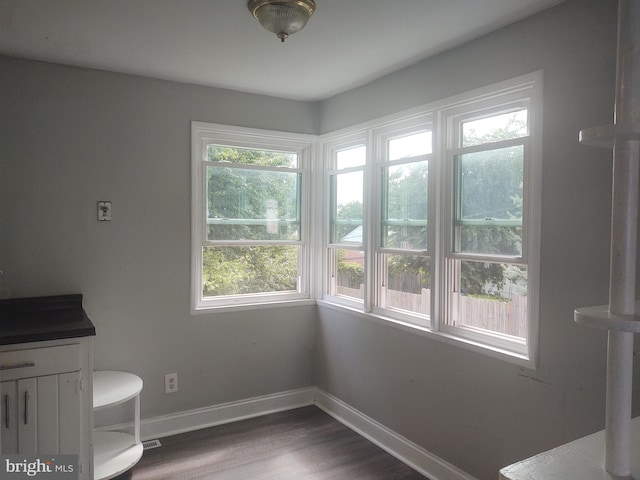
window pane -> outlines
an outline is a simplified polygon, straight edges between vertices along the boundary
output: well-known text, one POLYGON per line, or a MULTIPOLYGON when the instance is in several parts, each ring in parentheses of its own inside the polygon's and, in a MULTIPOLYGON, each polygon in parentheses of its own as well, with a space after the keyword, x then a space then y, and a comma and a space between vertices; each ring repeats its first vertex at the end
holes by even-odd
POLYGON ((422 250, 427 249, 427 225, 428 211, 427 206, 428 162, 417 162, 383 168, 383 183, 384 181, 382 204, 382 236, 381 240, 382 246, 396 248, 422 250))
POLYGON ((217 145, 207 145, 206 152, 208 161, 236 163, 237 164, 245 164, 267 166, 292 167, 294 168, 298 166, 298 156, 296 153, 249 149, 217 145))
POLYGON ((428 154, 432 153, 432 134, 429 130, 428 132, 422 132, 398 138, 391 139, 389 142, 389 160, 395 160, 428 154))
POLYGON ((228 168, 207 166, 207 240, 300 240, 300 230, 299 195, 300 191, 301 175, 293 172, 253 170, 238 168, 228 168))
POLYGON ((453 325, 473 327, 518 337, 525 338, 527 333, 527 266, 468 261, 453 261, 455 272, 454 277, 458 286, 451 296, 453 325))
POLYGON ((334 272, 331 279, 330 292, 332 295, 356 298, 362 300, 364 297, 364 252, 361 250, 332 249, 330 252, 330 262, 333 262, 330 266, 330 271, 334 272))
POLYGON ((333 175, 331 178, 331 196, 332 202, 330 243, 342 243, 352 245, 362 245, 363 207, 363 171, 355 171, 355 172, 333 175))
POLYGON ((339 151, 336 154, 336 169, 342 169, 355 167, 364 166, 366 162, 366 146, 358 146, 355 147, 339 151))
POLYGON ((212 297, 216 296, 267 293, 293 291, 297 291, 299 246, 262 246, 246 247, 203 247, 203 297, 212 297))
POLYGON ((379 308, 396 309, 419 314, 430 315, 431 303, 430 281, 431 277, 430 268, 430 257, 412 255, 382 254, 380 258, 380 270, 381 284, 379 288, 379 308))
POLYGON ((465 122, 462 123, 462 147, 522 137, 528 135, 527 120, 527 110, 525 109, 519 111, 502 114, 484 118, 465 122))
POLYGON ((465 154, 457 156, 457 186, 456 251, 474 253, 509 255, 521 255, 522 251, 523 181, 523 161, 524 147, 520 145, 512 147, 465 154))

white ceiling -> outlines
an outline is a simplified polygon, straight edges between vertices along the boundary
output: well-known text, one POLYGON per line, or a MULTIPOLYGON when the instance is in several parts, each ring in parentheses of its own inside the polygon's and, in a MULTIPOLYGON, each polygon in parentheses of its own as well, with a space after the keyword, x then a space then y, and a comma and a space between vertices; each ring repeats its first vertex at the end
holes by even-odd
POLYGON ((473 39, 560 2, 560 0, 316 0, 317 10, 305 28, 282 43, 272 34, 263 29, 246 8, 247 0, 0 0, 0 54, 224 88, 302 100, 321 100, 368 82, 439 52, 473 39))

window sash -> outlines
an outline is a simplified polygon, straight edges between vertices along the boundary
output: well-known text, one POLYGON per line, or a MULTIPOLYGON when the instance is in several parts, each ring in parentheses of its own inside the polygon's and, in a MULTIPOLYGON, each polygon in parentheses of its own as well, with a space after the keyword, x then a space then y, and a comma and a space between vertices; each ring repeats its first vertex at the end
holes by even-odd
POLYGON ((300 256, 302 252, 302 247, 298 245, 289 246, 277 245, 248 245, 207 246, 203 247, 203 282, 202 299, 211 300, 233 297, 266 295, 286 295, 292 293, 299 293, 301 284, 300 265, 300 256), (270 287, 269 291, 264 288, 265 281, 270 287))
MULTIPOLYGON (((428 243, 428 232, 427 227, 429 223, 428 212, 429 205, 428 170, 428 160, 419 160, 412 162, 405 162, 400 164, 384 165, 379 169, 380 175, 380 211, 378 220, 380 233, 378 246, 409 250, 419 250, 426 251, 428 243), (424 171, 426 178, 423 187, 422 197, 410 191, 411 183, 406 187, 398 191, 392 197, 391 184, 392 168, 395 173, 408 171, 411 176, 416 170, 419 176, 424 171), (400 234, 397 240, 395 234, 400 234), (397 229, 392 227, 402 227, 397 229)), ((409 182, 411 177, 403 176, 409 182)))
POLYGON ((387 250, 376 252, 376 288, 374 305, 372 311, 376 313, 392 315, 396 318, 421 327, 430 327, 431 309, 433 295, 430 281, 432 269, 430 256, 416 252, 398 251, 392 252, 387 250), (394 260, 398 263, 411 263, 412 265, 407 272, 401 265, 394 267, 394 260), (426 269, 418 269, 416 265, 423 267, 426 262, 426 269), (429 276, 426 280, 423 275, 429 276))
POLYGON ((445 258, 474 259, 483 259, 489 261, 499 261, 528 263, 529 259, 530 239, 530 227, 532 207, 535 201, 532 196, 533 190, 533 181, 531 137, 527 136, 504 141, 472 146, 464 149, 450 148, 446 154, 446 163, 442 173, 445 178, 444 183, 450 188, 444 192, 444 219, 450 219, 450 226, 444 228, 445 258), (460 192, 457 159, 459 155, 470 152, 481 152, 497 150, 498 149, 522 146, 522 171, 522 214, 520 219, 467 219, 461 218, 459 196, 460 192), (493 227, 520 228, 521 248, 520 254, 514 254, 461 251, 456 244, 457 240, 456 229, 461 227, 493 227))
POLYGON ((327 250, 328 285, 326 287, 326 294, 330 296, 339 303, 347 305, 355 305, 362 308, 365 296, 364 294, 365 274, 364 250, 360 247, 330 246, 327 250), (345 263, 352 263, 347 269, 345 263), (342 263, 343 269, 340 268, 342 263))
MULTIPOLYGON (((467 116, 459 122, 458 127, 459 140, 458 145, 462 147, 468 147, 478 145, 489 145, 506 140, 516 139, 528 136, 529 132, 528 109, 526 104, 521 103, 512 107, 507 110, 502 109, 497 112, 491 110, 480 115, 467 116), (483 122, 493 119, 510 116, 514 117, 522 113, 526 111, 525 115, 527 118, 524 129, 508 132, 504 129, 503 136, 509 137, 500 139, 492 138, 478 138, 468 143, 464 132, 465 128, 465 124, 474 124, 479 125, 483 122)), ((504 127, 509 124, 507 120, 507 124, 501 126, 504 127)))
POLYGON ((258 148, 247 146, 243 141, 241 145, 236 145, 231 142, 225 144, 221 144, 217 142, 205 142, 204 150, 205 156, 204 161, 211 164, 228 166, 234 168, 278 169, 284 168, 287 169, 294 169, 299 167, 299 156, 296 152, 288 151, 283 149, 263 148, 258 148), (225 149, 225 148, 243 152, 259 152, 269 154, 279 154, 287 157, 288 164, 273 165, 229 160, 212 160, 208 158, 210 150, 225 149))
POLYGON ((236 175, 225 179, 227 173, 226 162, 221 167, 205 165, 206 183, 205 189, 206 215, 205 241, 226 240, 273 240, 280 241, 301 240, 301 224, 302 173, 280 169, 235 169, 236 175), (265 194, 274 185, 280 185, 282 198, 263 198, 256 201, 252 196, 252 189, 264 190, 265 194), (226 188, 224 196, 220 201, 227 205, 227 208, 219 208, 217 196, 221 190, 215 186, 216 178, 218 183, 224 182, 226 188), (214 188, 210 188, 210 182, 214 182, 214 188), (217 226, 229 228, 214 228, 217 226))
POLYGON ((341 212, 340 207, 347 207, 351 204, 359 203, 364 207, 364 171, 361 167, 357 169, 346 169, 337 173, 330 173, 329 178, 330 215, 329 224, 329 244, 362 245, 363 232, 364 226, 364 211, 355 211, 347 218, 340 218, 341 212), (340 197, 344 197, 346 188, 344 182, 341 186, 340 181, 354 179, 359 183, 359 189, 362 193, 358 195, 348 194, 350 200, 343 203, 339 203, 340 197), (360 240, 356 237, 358 226, 360 229, 360 240), (350 234, 352 239, 345 243, 345 238, 349 238, 350 234))

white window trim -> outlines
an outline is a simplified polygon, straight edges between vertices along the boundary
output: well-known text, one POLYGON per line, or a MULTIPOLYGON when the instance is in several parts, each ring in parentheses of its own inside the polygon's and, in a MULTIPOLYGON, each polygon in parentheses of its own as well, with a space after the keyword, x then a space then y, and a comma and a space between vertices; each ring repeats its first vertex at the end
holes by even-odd
MULTIPOLYGON (((192 183, 191 214, 191 314, 208 313, 217 310, 243 310, 315 303, 311 297, 311 253, 313 247, 310 243, 309 216, 311 193, 311 183, 309 169, 311 162, 312 147, 316 136, 207 123, 193 121, 191 125, 192 139, 191 179, 192 183), (299 167, 291 170, 303 171, 302 182, 301 215, 302 220, 300 241, 284 242, 276 242, 280 244, 288 243, 301 246, 298 292, 283 292, 202 298, 202 248, 207 242, 205 236, 206 203, 205 199, 206 185, 204 146, 210 142, 249 148, 295 151, 299 156, 299 167)), ((246 245, 253 242, 226 242, 230 244, 246 245)), ((262 244, 269 242, 258 242, 262 244)))
MULTIPOLYGON (((528 270, 528 331, 526 344, 516 339, 510 340, 505 335, 486 333, 478 334, 455 327, 449 328, 440 324, 446 304, 444 283, 447 253, 443 235, 430 228, 428 242, 434 275, 432 285, 432 314, 428 327, 411 323, 411 319, 401 315, 389 316, 387 311, 372 308, 370 297, 375 288, 372 284, 373 266, 365 264, 369 285, 365 290, 365 302, 355 302, 326 295, 327 246, 323 247, 322 264, 316 269, 318 285, 324 286, 316 291, 318 304, 334 309, 345 309, 376 321, 513 363, 531 369, 537 368, 539 317, 540 254, 542 166, 542 70, 484 87, 423 106, 320 136, 318 151, 327 162, 326 147, 354 134, 368 132, 367 165, 365 172, 375 167, 370 157, 373 153, 373 130, 383 130, 413 118, 433 119, 433 155, 440 158, 429 165, 430 216, 442 231, 449 218, 443 208, 449 202, 445 200, 449 193, 444 183, 446 172, 442 169, 450 140, 445 136, 451 133, 451 125, 443 125, 458 110, 467 112, 470 104, 480 111, 510 103, 526 94, 529 99, 529 117, 528 121, 530 137, 526 145, 531 165, 524 166, 532 169, 525 173, 528 202, 527 224, 523 226, 523 235, 526 235, 528 249, 522 253, 522 261, 526 262, 528 270)), ((366 262, 374 260, 375 238, 375 220, 373 210, 379 208, 375 203, 365 207, 365 233, 364 245, 366 262)), ((328 186, 323 184, 323 206, 328 204, 328 186)), ((365 198, 371 198, 366 189, 371 188, 365 174, 365 198)), ((324 225, 328 225, 328 212, 326 212, 324 225)), ((328 239, 327 226, 322 237, 328 239)))

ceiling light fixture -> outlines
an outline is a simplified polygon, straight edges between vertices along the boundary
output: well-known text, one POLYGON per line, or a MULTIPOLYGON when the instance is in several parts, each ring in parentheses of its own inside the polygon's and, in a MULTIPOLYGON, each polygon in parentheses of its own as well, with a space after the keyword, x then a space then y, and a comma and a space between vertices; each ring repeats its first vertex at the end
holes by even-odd
POLYGON ((314 0, 250 0, 247 5, 252 14, 266 30, 275 33, 282 43, 290 35, 302 29, 306 24, 311 15, 314 13, 316 6, 314 0))

